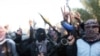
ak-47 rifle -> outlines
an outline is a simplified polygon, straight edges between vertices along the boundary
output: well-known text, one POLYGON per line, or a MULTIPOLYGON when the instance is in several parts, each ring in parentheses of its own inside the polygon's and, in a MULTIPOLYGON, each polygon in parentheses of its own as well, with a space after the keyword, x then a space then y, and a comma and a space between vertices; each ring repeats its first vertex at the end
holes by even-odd
POLYGON ((52 25, 49 21, 49 20, 46 19, 43 15, 39 13, 39 14, 46 24, 47 23, 56 33, 57 31, 58 36, 60 34, 52 25))
POLYGON ((43 15, 39 13, 39 14, 45 23, 46 23, 51 27, 53 27, 50 23, 43 15))
MULTIPOLYGON (((52 56, 57 50, 61 44, 59 42, 58 44, 53 41, 48 35, 46 35, 49 40, 55 47, 52 49, 51 48, 52 51, 46 56, 52 56)), ((58 33, 56 34, 60 34, 50 23, 42 14, 38 14, 41 16, 45 23, 47 23, 51 28, 52 26, 52 29, 56 32, 58 33)))
POLYGON ((66 0, 66 4, 69 10, 70 13, 71 9, 68 4, 68 0, 66 0))
MULTIPOLYGON (((55 30, 57 31, 50 23, 43 15, 39 13, 39 14, 44 21, 46 23, 55 30)), ((56 46, 55 42, 46 34, 46 36, 49 40, 50 42, 56 46)))

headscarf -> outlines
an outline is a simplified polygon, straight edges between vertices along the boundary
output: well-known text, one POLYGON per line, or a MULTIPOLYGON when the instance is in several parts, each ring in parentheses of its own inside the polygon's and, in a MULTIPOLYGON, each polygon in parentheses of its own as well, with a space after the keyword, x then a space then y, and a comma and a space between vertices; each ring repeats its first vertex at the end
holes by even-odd
POLYGON ((94 42, 100 40, 100 33, 99 33, 99 23, 95 19, 90 19, 86 21, 84 27, 85 28, 85 35, 84 36, 85 41, 87 41, 87 42, 94 42), (96 31, 94 28, 97 28, 98 30, 96 31), (98 31, 98 32, 97 32, 98 31))

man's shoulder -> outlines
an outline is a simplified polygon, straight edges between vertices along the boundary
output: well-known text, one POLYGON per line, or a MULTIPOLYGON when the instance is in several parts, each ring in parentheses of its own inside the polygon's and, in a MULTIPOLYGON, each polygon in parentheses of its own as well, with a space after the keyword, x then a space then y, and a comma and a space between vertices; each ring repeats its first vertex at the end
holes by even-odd
POLYGON ((76 43, 80 43, 85 41, 81 38, 80 38, 78 39, 77 39, 76 43))
POLYGON ((80 38, 78 39, 76 40, 78 41, 82 41, 84 39, 80 38))
POLYGON ((11 39, 6 39, 7 43, 11 44, 15 44, 15 42, 11 39))

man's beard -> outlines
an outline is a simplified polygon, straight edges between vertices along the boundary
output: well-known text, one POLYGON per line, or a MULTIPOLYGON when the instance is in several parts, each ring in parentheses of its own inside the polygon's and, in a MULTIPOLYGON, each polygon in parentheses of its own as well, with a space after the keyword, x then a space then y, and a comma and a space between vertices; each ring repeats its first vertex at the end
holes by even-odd
POLYGON ((100 40, 100 34, 95 32, 96 31, 92 30, 89 29, 85 31, 85 36, 84 36, 86 41, 90 42, 94 42, 95 41, 100 40))

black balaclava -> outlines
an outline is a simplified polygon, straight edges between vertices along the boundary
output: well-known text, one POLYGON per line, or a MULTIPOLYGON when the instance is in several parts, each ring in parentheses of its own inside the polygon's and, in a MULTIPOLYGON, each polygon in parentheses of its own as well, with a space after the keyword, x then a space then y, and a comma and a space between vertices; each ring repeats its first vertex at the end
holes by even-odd
POLYGON ((36 37, 39 42, 44 41, 46 38, 46 34, 44 29, 42 28, 38 28, 40 29, 37 29, 36 37))

